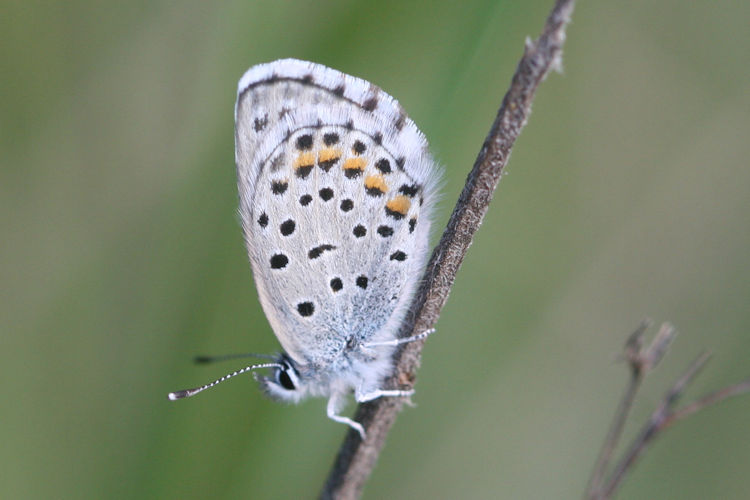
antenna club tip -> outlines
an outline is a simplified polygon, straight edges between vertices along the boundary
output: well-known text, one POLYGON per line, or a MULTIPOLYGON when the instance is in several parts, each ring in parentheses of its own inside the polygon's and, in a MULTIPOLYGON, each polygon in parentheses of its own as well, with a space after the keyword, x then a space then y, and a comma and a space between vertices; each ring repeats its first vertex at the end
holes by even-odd
POLYGON ((173 401, 180 399, 184 397, 183 391, 179 392, 170 392, 167 397, 168 397, 168 400, 173 401))

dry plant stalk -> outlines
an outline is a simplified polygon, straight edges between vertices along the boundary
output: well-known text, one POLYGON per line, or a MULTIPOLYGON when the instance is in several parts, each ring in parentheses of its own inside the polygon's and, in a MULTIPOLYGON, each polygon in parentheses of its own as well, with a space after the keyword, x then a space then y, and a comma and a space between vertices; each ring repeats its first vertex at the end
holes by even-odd
MULTIPOLYGON (((527 40, 524 52, 489 133, 479 153, 447 226, 427 266, 422 285, 418 291, 411 311, 400 331, 400 336, 404 337, 425 331, 434 326, 446 301, 458 270, 487 210, 510 154, 512 147, 525 124, 538 86, 552 69, 559 68, 566 27, 570 20, 574 5, 574 0, 557 0, 546 22, 541 35, 536 41, 527 40)), ((403 404, 402 398, 382 398, 358 406, 355 419, 366 428, 367 438, 364 442, 356 431, 349 430, 321 494, 322 499, 351 499, 359 497, 384 445, 387 434, 403 404)), ((413 386, 423 342, 412 342, 397 353, 395 373, 388 383, 394 386, 413 386)))
POLYGON ((678 409, 675 407, 689 385, 697 376, 711 357, 707 352, 700 354, 689 366, 684 373, 671 387, 608 475, 608 467, 620 438, 637 391, 646 375, 658 366, 675 337, 676 333, 673 327, 667 323, 663 324, 654 339, 649 346, 644 347, 644 335, 650 325, 648 321, 644 321, 629 338, 625 347, 625 356, 631 370, 631 378, 619 405, 591 476, 585 498, 589 500, 607 500, 613 497, 624 478, 647 448, 665 429, 674 423, 728 398, 750 392, 750 379, 710 393, 678 409))

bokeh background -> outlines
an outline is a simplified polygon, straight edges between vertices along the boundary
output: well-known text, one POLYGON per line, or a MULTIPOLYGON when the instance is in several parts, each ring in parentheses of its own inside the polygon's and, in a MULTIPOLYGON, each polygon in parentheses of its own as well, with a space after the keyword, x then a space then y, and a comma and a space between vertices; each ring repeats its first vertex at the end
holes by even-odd
MULTIPOLYGON (((536 37, 552 1, 170 2, 4 2, 0 19, 0 371, 2 375, 0 497, 10 499, 85 498, 311 498, 317 495, 346 429, 326 419, 323 399, 288 408, 265 399, 247 376, 192 399, 170 404, 166 392, 204 383, 242 365, 242 361, 205 367, 190 364, 193 354, 275 350, 279 347, 259 307, 237 220, 233 146, 233 109, 237 79, 252 64, 289 56, 317 61, 374 82, 399 99, 427 136, 446 173, 435 238, 444 225, 510 79, 527 36, 536 37)), ((616 360, 626 336, 644 316, 673 322, 681 333, 661 369, 647 380, 626 433, 631 437, 671 382, 702 349, 710 349, 715 357, 687 398, 750 376, 750 114, 748 2, 580 1, 565 46, 564 73, 551 75, 542 87, 487 217, 467 257, 434 336, 426 343, 415 403, 400 414, 364 498, 579 498, 626 379, 627 367, 616 360)), ((741 499, 750 490, 750 396, 729 401, 676 426, 656 442, 626 483, 619 498, 741 499)))

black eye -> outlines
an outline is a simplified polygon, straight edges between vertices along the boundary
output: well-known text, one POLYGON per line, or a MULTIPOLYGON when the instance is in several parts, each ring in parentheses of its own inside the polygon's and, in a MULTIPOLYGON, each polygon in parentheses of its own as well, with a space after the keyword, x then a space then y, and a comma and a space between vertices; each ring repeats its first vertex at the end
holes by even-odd
POLYGON ((286 370, 280 370, 278 373, 278 381, 281 385, 283 387, 288 390, 295 390, 295 387, 291 379, 286 370))

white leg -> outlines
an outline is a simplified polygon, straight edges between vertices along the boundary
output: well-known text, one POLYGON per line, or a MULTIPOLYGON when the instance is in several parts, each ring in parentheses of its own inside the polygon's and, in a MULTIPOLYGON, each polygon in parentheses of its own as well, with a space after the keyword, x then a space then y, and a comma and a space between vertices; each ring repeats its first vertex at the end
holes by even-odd
POLYGON ((328 400, 327 411, 327 416, 334 421, 348 425, 359 433, 363 441, 366 439, 366 434, 364 429, 361 424, 347 417, 338 414, 338 407, 339 397, 333 396, 328 400))
POLYGON ((413 336, 401 338, 394 339, 386 341, 364 343, 362 347, 368 348, 380 346, 395 346, 419 340, 423 339, 427 337, 431 334, 435 332, 435 328, 431 328, 419 334, 413 336))
POLYGON ((407 397, 413 395, 415 391, 413 389, 409 390, 385 390, 380 389, 364 393, 359 390, 355 392, 355 398, 358 403, 368 402, 381 397, 407 397))

